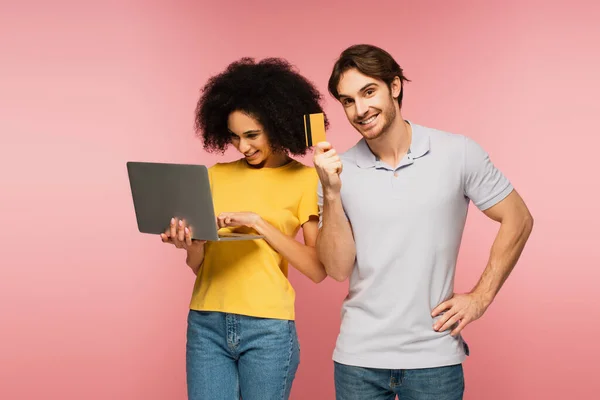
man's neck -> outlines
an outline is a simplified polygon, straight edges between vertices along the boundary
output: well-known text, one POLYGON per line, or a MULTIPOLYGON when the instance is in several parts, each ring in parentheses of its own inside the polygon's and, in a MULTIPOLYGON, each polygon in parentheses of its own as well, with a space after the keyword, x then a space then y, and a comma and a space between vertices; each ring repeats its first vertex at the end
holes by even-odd
POLYGON ((398 112, 394 122, 387 131, 377 138, 372 140, 367 140, 370 150, 383 162, 392 167, 396 167, 409 150, 412 139, 412 127, 404 120, 399 112, 398 112))

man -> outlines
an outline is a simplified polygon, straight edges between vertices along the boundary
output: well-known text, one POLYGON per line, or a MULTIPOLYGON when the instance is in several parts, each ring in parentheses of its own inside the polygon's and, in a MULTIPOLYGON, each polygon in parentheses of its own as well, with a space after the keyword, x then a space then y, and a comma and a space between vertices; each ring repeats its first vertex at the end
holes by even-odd
POLYGON ((460 334, 466 325, 482 316, 491 303, 518 260, 532 229, 533 220, 524 202, 508 180, 493 164, 485 151, 470 138, 428 128, 403 119, 401 112, 403 85, 407 80, 398 64, 386 51, 371 45, 357 45, 344 50, 334 66, 329 82, 329 91, 343 106, 349 122, 364 137, 341 157, 325 142, 319 144, 313 159, 320 181, 319 198, 322 224, 316 244, 317 252, 329 276, 340 282, 350 277, 349 293, 343 304, 341 328, 334 353, 336 395, 339 400, 361 399, 370 400, 401 398, 447 400, 462 399, 464 388, 462 363, 469 350, 460 334), (488 263, 478 283, 468 294, 453 294, 453 285, 456 262, 470 200, 490 218, 500 223, 500 229, 492 246, 488 263))

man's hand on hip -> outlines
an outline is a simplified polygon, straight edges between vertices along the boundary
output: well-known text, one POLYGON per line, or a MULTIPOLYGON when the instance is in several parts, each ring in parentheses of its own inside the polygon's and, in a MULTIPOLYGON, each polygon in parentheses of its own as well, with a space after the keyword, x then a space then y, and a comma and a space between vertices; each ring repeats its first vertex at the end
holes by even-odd
POLYGON ((433 329, 436 331, 442 332, 454 327, 451 333, 452 337, 458 335, 464 328, 468 324, 480 318, 484 313, 488 307, 489 303, 485 301, 483 297, 474 293, 468 293, 464 294, 455 294, 453 297, 437 306, 432 312, 432 317, 435 317, 443 313, 440 319, 434 324, 433 329))

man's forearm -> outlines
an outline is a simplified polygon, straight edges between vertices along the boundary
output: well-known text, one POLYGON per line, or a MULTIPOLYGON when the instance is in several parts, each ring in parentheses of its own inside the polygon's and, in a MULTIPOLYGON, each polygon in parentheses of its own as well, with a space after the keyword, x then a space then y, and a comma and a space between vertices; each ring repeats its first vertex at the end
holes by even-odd
POLYGON ((344 281, 351 273, 354 265, 356 254, 355 244, 350 224, 346 218, 343 209, 340 194, 332 195, 324 194, 323 199, 323 221, 316 244, 317 253, 320 260, 325 267, 327 274, 337 281, 344 281))
POLYGON ((471 293, 479 295, 486 307, 491 303, 512 271, 518 260, 530 235, 533 225, 533 220, 530 215, 524 218, 521 218, 510 221, 503 221, 495 240, 491 249, 489 261, 479 281, 471 293))

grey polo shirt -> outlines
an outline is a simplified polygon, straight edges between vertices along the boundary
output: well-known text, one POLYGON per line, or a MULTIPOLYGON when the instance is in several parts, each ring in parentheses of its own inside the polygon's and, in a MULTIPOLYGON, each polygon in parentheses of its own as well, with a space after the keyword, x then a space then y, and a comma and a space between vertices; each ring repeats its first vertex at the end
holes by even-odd
MULTIPOLYGON (((466 137, 412 124, 412 141, 409 152, 396 167, 387 165, 375 157, 363 139, 341 156, 343 163, 341 196, 344 210, 353 228, 357 257, 350 279, 348 295, 343 303, 341 327, 333 357, 338 363, 372 368, 401 369, 427 368, 462 363, 468 351, 462 337, 453 338, 449 332, 434 332, 431 312, 437 305, 452 296, 456 262, 470 200, 481 210, 491 207, 506 197, 513 189, 511 183, 493 164, 485 151, 477 143, 466 137)), ((319 185, 319 205, 322 211, 322 189, 319 185)))

